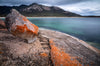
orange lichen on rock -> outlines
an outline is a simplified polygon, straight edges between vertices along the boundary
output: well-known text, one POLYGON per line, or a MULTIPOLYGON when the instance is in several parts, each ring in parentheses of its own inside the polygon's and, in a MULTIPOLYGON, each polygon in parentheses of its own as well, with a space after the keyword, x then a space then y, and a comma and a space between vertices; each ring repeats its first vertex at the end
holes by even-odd
POLYGON ((22 16, 23 20, 25 21, 29 21, 26 17, 22 16))
MULTIPOLYGON (((34 31, 33 31, 37 36, 39 29, 37 28, 39 27, 31 23, 29 24, 32 25, 34 27, 34 31)), ((23 20, 25 21, 29 21, 26 17, 22 16, 23 20)))
POLYGON ((33 34, 37 35, 38 33, 38 27, 34 25, 35 27, 35 31, 33 31, 29 29, 28 28, 26 25, 26 24, 22 25, 23 26, 16 25, 16 29, 13 31, 11 31, 13 35, 14 35, 26 32, 28 34, 33 34))
POLYGON ((26 17, 22 15, 17 11, 14 9, 12 9, 10 14, 8 15, 7 16, 5 22, 5 23, 7 26, 8 31, 9 31, 14 35, 23 39, 26 39, 28 43, 32 43, 33 42, 37 39, 38 32, 39 30, 37 25, 36 27, 36 25, 31 23, 26 17))
MULTIPOLYGON (((31 23, 31 24, 34 28, 35 30, 34 32, 37 36, 38 32, 38 26, 35 25, 31 23)), ((29 21, 26 17, 22 16, 23 20, 25 21, 29 21)))
POLYGON ((35 30, 34 32, 37 36, 38 34, 39 28, 37 27, 39 26, 37 26, 33 24, 32 24, 35 30))
POLYGON ((17 25, 16 24, 16 29, 15 30, 11 30, 12 34, 15 35, 22 33, 24 33, 27 29, 28 31, 28 29, 25 24, 21 26, 17 25))
POLYGON ((1 54, 2 54, 1 50, 0 53, 1 54))
POLYGON ((40 56, 46 57, 49 56, 45 53, 40 53, 40 56))
POLYGON ((53 41, 51 38, 49 41, 50 45, 55 43, 53 41))
POLYGON ((49 44, 50 42, 51 52, 51 59, 54 65, 55 66, 82 66, 75 58, 70 56, 69 54, 64 52, 65 51, 61 51, 58 47, 56 47, 54 42, 52 41, 54 40, 50 40, 49 44))

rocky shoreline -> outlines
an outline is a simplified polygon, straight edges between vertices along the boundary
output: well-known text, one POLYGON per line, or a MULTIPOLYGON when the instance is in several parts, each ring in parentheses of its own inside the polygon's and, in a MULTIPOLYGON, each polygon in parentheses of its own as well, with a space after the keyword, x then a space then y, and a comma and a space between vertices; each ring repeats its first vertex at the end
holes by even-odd
POLYGON ((14 9, 12 9, 11 13, 6 16, 5 22, 2 20, 0 20, 1 21, 0 24, 0 66, 100 66, 100 50, 97 49, 91 46, 85 42, 70 35, 56 31, 45 29, 38 29, 38 25, 37 27, 36 25, 31 23, 26 17, 22 15, 17 11, 14 9))
MULTIPOLYGON (((9 33, 6 29, 0 29, 0 47, 1 51, 0 56, 0 65, 3 66, 14 66, 12 65, 19 66, 29 65, 32 66, 51 66, 56 64, 52 62, 54 60, 50 58, 52 57, 56 55, 54 55, 52 56, 51 51, 52 46, 50 46, 49 40, 51 40, 52 39, 55 44, 54 45, 58 48, 71 56, 72 58, 75 57, 79 63, 84 65, 88 65, 88 64, 92 66, 99 66, 100 58, 99 50, 89 45, 83 41, 71 36, 67 34, 56 31, 44 29, 39 29, 39 36, 37 38, 36 42, 35 42, 31 44, 28 44, 24 41, 26 40, 20 39, 22 38, 15 37, 9 33)), ((52 52, 56 52, 57 51, 52 51, 52 52)), ((79 66, 81 66, 80 64, 79 66)))
MULTIPOLYGON (((90 49, 99 54, 100 54, 100 50, 92 46, 86 42, 75 37, 68 34, 57 31, 52 30, 43 28, 39 28, 41 32, 42 31, 45 31, 43 32, 47 31, 50 32, 54 32, 63 36, 64 35, 65 35, 73 39, 74 39, 79 42, 83 44, 82 45, 90 49)), ((55 35, 56 35, 56 34, 55 33, 55 35)), ((66 38, 67 38, 67 37, 66 36, 66 38)))

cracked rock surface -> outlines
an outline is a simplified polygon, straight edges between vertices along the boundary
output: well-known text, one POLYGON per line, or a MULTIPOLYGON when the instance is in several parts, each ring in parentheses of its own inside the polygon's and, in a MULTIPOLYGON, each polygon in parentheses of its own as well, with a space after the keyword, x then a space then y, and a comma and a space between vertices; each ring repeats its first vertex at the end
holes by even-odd
MULTIPOLYGON (((49 64, 49 47, 48 50, 45 46, 44 48, 41 43, 45 43, 48 44, 48 43, 47 41, 43 41, 43 38, 41 41, 38 37, 37 39, 34 43, 30 44, 28 44, 25 42, 26 41, 22 39, 14 36, 11 34, 6 30, 0 30, 0 48, 2 49, 1 53, 2 51, 2 54, 0 54, 0 65, 5 66, 48 66, 49 64), (47 49, 44 49, 45 48, 47 49)), ((45 37, 44 40, 46 40, 45 37)))
MULTIPOLYGON (((100 66, 100 55, 99 50, 89 45, 83 41, 71 36, 60 32, 49 30, 44 29, 40 29, 39 34, 36 41, 35 42, 31 44, 26 44, 28 43, 24 40, 18 37, 16 37, 9 33, 6 29, 2 29, 2 31, 0 28, 0 65, 3 66, 59 66, 61 65, 66 66, 67 63, 65 62, 70 62, 70 64, 75 63, 77 60, 80 64, 79 66, 85 65, 86 64, 90 64, 92 66, 100 66), (51 38, 52 39, 54 43, 50 42, 51 38), (74 56, 75 62, 73 61, 69 61, 74 59, 73 58, 74 56), (62 56, 59 56, 60 55, 62 56)), ((72 64, 71 66, 73 66, 72 64)))

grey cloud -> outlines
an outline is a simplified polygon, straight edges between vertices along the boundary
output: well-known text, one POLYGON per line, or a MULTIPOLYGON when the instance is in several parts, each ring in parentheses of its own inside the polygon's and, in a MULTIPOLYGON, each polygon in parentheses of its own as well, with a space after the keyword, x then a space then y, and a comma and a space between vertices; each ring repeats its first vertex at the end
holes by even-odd
POLYGON ((95 15, 100 16, 100 9, 94 11, 87 9, 88 10, 84 10, 82 11, 84 12, 79 14, 86 15, 95 15))
POLYGON ((7 6, 16 6, 17 5, 25 4, 28 5, 33 3, 41 3, 41 4, 53 5, 53 6, 63 6, 62 9, 66 4, 68 7, 66 7, 64 9, 69 8, 70 10, 68 11, 75 12, 75 13, 78 13, 82 15, 100 15, 100 10, 95 10, 95 11, 92 8, 95 8, 98 9, 99 8, 98 2, 100 4, 100 0, 0 0, 0 6, 7 5, 7 6), (72 7, 72 6, 75 7, 76 7, 71 10, 71 8, 70 7, 72 7), (84 9, 88 9, 88 8, 92 10, 84 10, 84 9), (81 12, 77 10, 79 8, 79 10, 81 10, 82 12, 81 12), (82 3, 86 3, 82 5, 82 3), (80 5, 76 5, 76 4, 80 4, 80 5), (93 5, 93 3, 96 3, 93 5), (68 5, 70 5, 69 7, 68 5), (75 8, 77 8, 76 10, 75 8), (87 3, 90 2, 90 3, 87 3), (84 8, 84 9, 81 8, 84 8), (87 7, 89 7, 87 8, 87 7), (93 6, 93 7, 92 6, 93 6), (97 8, 96 8, 97 7, 97 8), (73 10, 74 9, 74 10, 73 10))
POLYGON ((61 5, 70 4, 77 3, 85 1, 90 1, 88 0, 0 0, 0 5, 8 5, 6 4, 14 5, 27 4, 36 3, 40 3, 54 5, 61 5))

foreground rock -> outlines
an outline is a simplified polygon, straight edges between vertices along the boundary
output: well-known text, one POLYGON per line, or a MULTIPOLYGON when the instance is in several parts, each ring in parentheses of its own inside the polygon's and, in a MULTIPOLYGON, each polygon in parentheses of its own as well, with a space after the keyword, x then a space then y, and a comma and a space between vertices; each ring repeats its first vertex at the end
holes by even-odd
POLYGON ((43 29, 39 32, 41 32, 41 35, 45 37, 50 39, 49 42, 51 49, 51 54, 50 52, 51 56, 51 60, 52 60, 54 65, 57 66, 100 66, 100 50, 97 49, 91 46, 85 42, 74 37, 70 36, 70 35, 55 31, 49 30, 45 30, 43 29))
POLYGON ((1 51, 0 58, 0 65, 3 66, 9 66, 7 65, 12 66, 53 66, 51 65, 56 66, 83 66, 81 65, 86 66, 87 64, 87 66, 91 65, 89 66, 100 66, 100 53, 99 55, 100 51, 99 50, 89 45, 83 41, 66 34, 60 32, 49 30, 40 29, 38 38, 37 39, 34 43, 30 44, 28 44, 22 39, 17 38, 19 37, 15 37, 6 30, 0 30, 0 47, 1 51))
POLYGON ((14 36, 11 34, 6 30, 0 30, 0 66, 48 66, 50 65, 49 58, 50 60, 50 56, 49 54, 50 50, 48 44, 48 39, 41 37, 42 38, 41 41, 38 37, 37 39, 34 43, 30 44, 28 44, 25 42, 26 41, 22 39, 14 36), (45 43, 46 46, 43 47, 41 44, 41 43, 45 43))
POLYGON ((30 43, 31 43, 35 41, 36 39, 37 34, 38 36, 38 27, 30 22, 26 17, 22 15, 17 11, 14 9, 12 9, 10 14, 8 14, 6 18, 5 23, 7 27, 7 28, 10 32, 11 33, 16 36, 20 37, 27 40, 29 44, 30 43))
POLYGON ((3 20, 0 19, 0 29, 5 29, 6 27, 6 26, 3 20))

